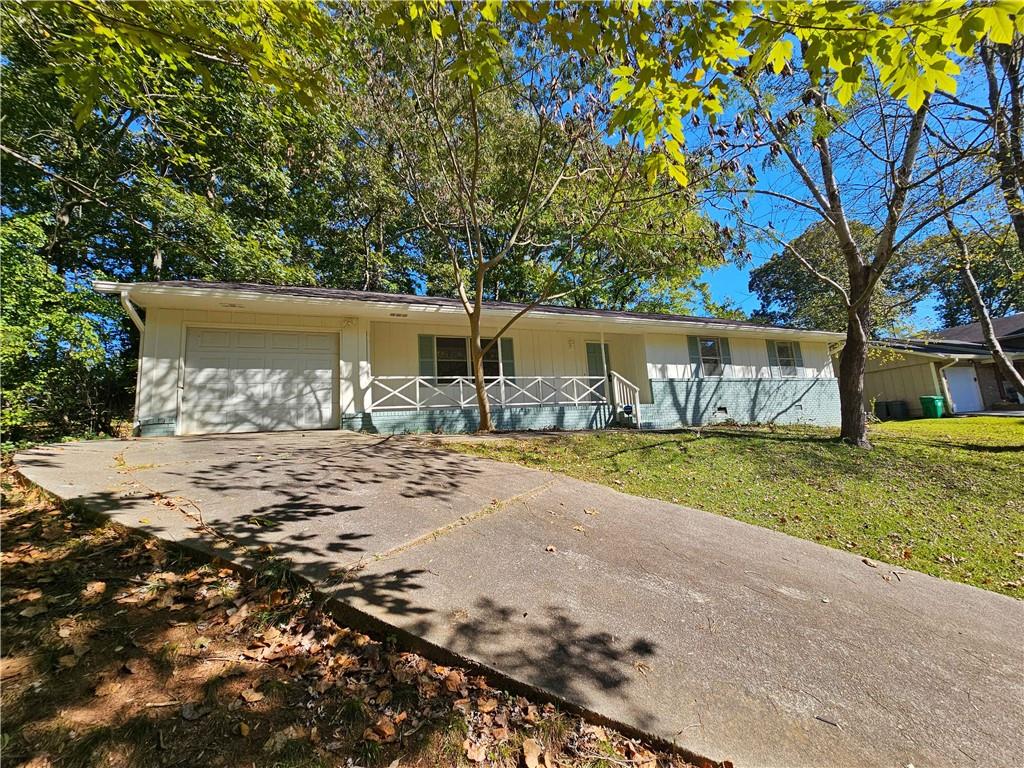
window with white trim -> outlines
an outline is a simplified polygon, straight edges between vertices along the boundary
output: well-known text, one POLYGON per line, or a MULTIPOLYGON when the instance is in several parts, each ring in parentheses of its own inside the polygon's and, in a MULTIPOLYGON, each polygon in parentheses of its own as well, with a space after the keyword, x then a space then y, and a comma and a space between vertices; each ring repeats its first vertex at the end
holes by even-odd
POLYGON ((468 340, 464 337, 435 337, 435 376, 437 381, 444 384, 451 383, 455 378, 468 376, 470 371, 468 340))
POLYGON ((796 342, 784 341, 776 341, 775 345, 780 375, 793 377, 797 376, 798 370, 798 362, 796 346, 796 342))
POLYGON ((698 342, 699 346, 701 366, 704 376, 713 377, 719 377, 724 375, 725 367, 722 352, 722 347, 720 339, 711 337, 700 337, 698 342))
MULTIPOLYGON (((449 384, 459 378, 472 376, 470 341, 467 337, 420 336, 420 376, 431 376, 438 384, 449 384)), ((515 376, 515 365, 512 338, 502 338, 484 353, 483 365, 485 378, 492 378, 504 375, 515 376)), ((491 339, 481 339, 484 348, 490 343, 491 339)))

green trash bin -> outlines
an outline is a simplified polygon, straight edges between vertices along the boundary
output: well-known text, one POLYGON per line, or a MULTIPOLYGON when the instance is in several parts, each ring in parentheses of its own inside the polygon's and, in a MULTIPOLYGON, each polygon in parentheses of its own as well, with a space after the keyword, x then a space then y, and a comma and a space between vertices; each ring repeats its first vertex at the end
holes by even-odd
POLYGON ((931 396, 920 396, 919 400, 921 404, 924 418, 939 418, 943 417, 945 408, 945 401, 943 396, 929 395, 931 396))

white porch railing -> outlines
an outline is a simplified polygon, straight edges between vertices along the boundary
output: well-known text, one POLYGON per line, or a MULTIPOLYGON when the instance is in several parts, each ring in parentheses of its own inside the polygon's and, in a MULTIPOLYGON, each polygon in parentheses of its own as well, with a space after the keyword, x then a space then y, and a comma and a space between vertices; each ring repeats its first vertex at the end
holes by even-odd
POLYGON ((623 413, 631 416, 635 424, 639 428, 641 424, 640 409, 640 388, 615 371, 611 371, 612 391, 612 401, 617 413, 623 413))
MULTIPOLYGON (((485 377, 485 388, 490 404, 500 406, 586 405, 608 403, 604 376, 574 376, 554 377, 535 376, 485 377)), ((377 376, 372 378, 370 385, 370 400, 372 410, 418 410, 438 408, 457 408, 476 407, 477 403, 474 381, 471 377, 446 378, 439 381, 430 377, 412 376, 377 376)))

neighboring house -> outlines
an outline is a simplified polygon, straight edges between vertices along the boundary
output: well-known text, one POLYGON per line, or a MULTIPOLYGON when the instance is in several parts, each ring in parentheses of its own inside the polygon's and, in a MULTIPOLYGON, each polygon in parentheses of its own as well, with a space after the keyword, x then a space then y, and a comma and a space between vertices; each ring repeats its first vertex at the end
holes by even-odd
MULTIPOLYGON (((120 295, 123 306, 141 331, 135 414, 136 429, 142 436, 341 427, 381 432, 429 431, 462 432, 475 430, 478 416, 468 353, 468 322, 461 304, 453 299, 329 289, 242 284, 171 281, 129 284, 96 281, 96 291, 120 295)), ((839 398, 828 347, 840 334, 807 330, 794 330, 719 319, 540 306, 515 322, 485 361, 486 382, 496 429, 588 429, 620 424, 659 428, 723 421, 836 425, 840 421, 839 398)), ((485 304, 485 332, 494 332, 523 306, 494 302, 485 304)))
MULTIPOLYGON (((906 401, 910 416, 922 416, 919 396, 936 395, 944 397, 952 413, 976 412, 1019 403, 1017 391, 1000 374, 985 343, 979 322, 932 332, 927 338, 875 341, 865 376, 865 400, 868 407, 875 401, 906 401)), ((993 326, 1001 345, 1017 369, 1024 372, 1024 313, 993 319, 993 326)))

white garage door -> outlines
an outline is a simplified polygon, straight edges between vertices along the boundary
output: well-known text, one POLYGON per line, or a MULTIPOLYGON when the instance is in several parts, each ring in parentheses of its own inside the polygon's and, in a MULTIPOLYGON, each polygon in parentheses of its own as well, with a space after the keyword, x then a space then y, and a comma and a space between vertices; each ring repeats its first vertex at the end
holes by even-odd
POLYGON ((983 410, 983 403, 973 365, 947 368, 944 372, 947 382, 950 395, 953 401, 953 409, 955 413, 961 413, 974 412, 983 410))
POLYGON ((182 433, 189 434, 329 428, 337 426, 336 372, 338 368, 338 334, 277 331, 190 328, 188 332, 186 346, 184 388, 182 399, 182 433))

